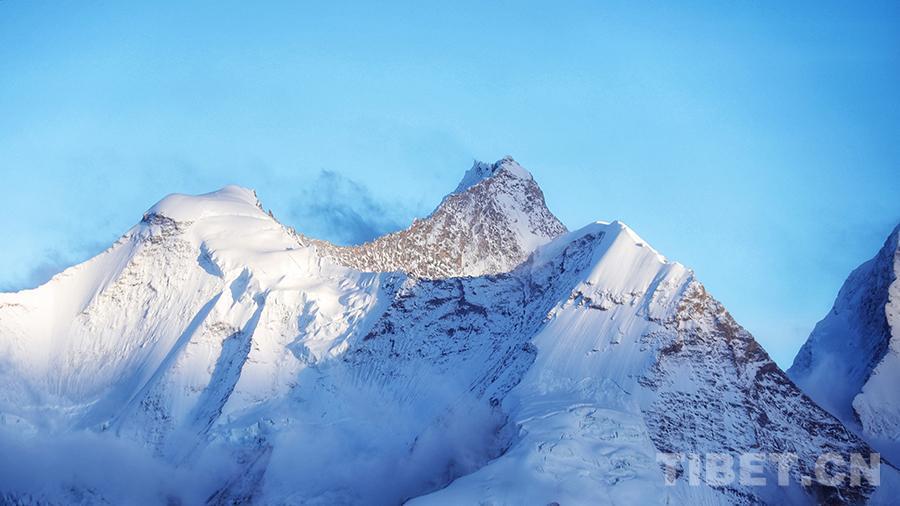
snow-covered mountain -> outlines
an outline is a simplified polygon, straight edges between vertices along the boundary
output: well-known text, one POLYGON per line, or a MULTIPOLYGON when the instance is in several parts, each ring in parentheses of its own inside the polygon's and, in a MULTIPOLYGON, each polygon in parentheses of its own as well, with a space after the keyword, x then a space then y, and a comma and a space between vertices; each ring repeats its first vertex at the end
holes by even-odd
POLYGON ((900 243, 900 225, 888 238, 877 255, 854 270, 842 287, 831 311, 815 328, 788 371, 790 377, 816 401, 851 427, 861 432, 865 438, 895 462, 900 462, 900 243))
MULTIPOLYGON (((399 232, 356 247, 339 247, 300 235, 266 214, 252 191, 232 186, 201 196, 172 195, 162 200, 106 252, 57 276, 37 289, 0 296, 0 452, 15 456, 15 464, 0 464, 0 498, 13 504, 178 503, 185 504, 471 504, 727 504, 843 502, 889 503, 900 479, 894 468, 882 465, 880 486, 832 486, 803 481, 822 452, 870 454, 869 446, 805 396, 683 265, 665 259, 624 224, 599 222, 569 233, 548 210, 533 178, 509 157, 493 164, 477 163, 432 215, 399 232), (667 486, 657 453, 796 453, 791 486, 751 486, 735 482, 692 485, 681 471, 675 486, 667 486)), ((762 472, 775 477, 778 466, 769 461, 762 472)))

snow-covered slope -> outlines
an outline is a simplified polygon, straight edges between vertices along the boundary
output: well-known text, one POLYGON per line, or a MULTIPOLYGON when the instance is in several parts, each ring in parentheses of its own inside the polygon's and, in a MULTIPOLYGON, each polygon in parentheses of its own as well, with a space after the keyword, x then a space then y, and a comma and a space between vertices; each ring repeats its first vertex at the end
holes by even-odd
MULTIPOLYGON (((164 503, 259 504, 397 504, 411 499, 426 504, 616 504, 621 502, 732 504, 879 500, 883 489, 798 484, 821 452, 869 454, 869 447, 802 394, 684 266, 665 259, 623 224, 599 222, 568 234, 547 209, 532 177, 509 158, 491 165, 477 163, 431 216, 404 231, 356 248, 341 248, 297 234, 264 212, 252 191, 232 186, 204 196, 167 196, 104 254, 60 274, 39 288, 0 297, 0 451, 16 456, 14 467, 0 463, 0 501, 24 504, 164 503), (665 486, 656 452, 792 452, 799 456, 792 487, 706 486, 665 486), (137 466, 142 478, 126 487, 103 478, 137 466)), ((881 482, 894 484, 897 472, 885 465, 881 482)))
POLYGON ((877 255, 854 270, 842 287, 830 313, 818 323, 788 372, 792 379, 817 402, 862 434, 895 462, 900 461, 900 246, 898 242, 900 231, 899 225, 888 238, 877 255))
MULTIPOLYGON (((825 452, 869 454, 870 448, 803 395, 755 342, 680 264, 668 262, 621 223, 590 225, 541 251, 521 270, 531 275, 530 287, 555 286, 554 302, 531 342, 535 347, 536 361, 503 402, 519 431, 518 440, 505 455, 438 492, 418 499, 412 504, 637 504, 732 504, 865 501, 872 488, 834 490, 814 485, 802 490, 800 476, 811 476, 816 457, 825 452), (750 487, 735 483, 717 487, 688 486, 686 478, 667 488, 660 478, 656 453, 792 453, 799 456, 799 466, 793 470, 794 487, 750 487)), ((772 477, 776 471, 771 463, 765 473, 772 477)))

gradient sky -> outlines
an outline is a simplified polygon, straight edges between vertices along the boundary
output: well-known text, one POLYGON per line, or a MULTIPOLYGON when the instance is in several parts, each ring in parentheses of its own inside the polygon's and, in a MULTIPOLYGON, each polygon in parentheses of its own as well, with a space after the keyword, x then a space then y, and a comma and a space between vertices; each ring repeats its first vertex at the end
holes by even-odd
POLYGON ((475 158, 490 161, 511 153, 543 186, 550 207, 572 230, 595 220, 623 220, 665 255, 688 265, 785 368, 816 322, 827 313, 843 280, 855 266, 874 255, 900 216, 900 3, 756 2, 664 3, 608 2, 525 3, 521 2, 363 3, 149 2, 0 0, 0 233, 0 289, 11 290, 36 285, 63 268, 98 253, 139 220, 144 211, 168 192, 202 193, 232 182, 257 189, 263 204, 300 231, 341 242, 361 241, 427 214, 455 185, 475 158))

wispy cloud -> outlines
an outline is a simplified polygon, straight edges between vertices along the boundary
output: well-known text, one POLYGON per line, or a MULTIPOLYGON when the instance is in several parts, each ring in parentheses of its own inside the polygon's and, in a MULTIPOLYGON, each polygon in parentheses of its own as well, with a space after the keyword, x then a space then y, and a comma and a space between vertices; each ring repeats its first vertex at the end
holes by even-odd
POLYGON ((301 232, 340 244, 359 244, 404 227, 407 222, 401 216, 401 206, 383 202, 376 198, 367 187, 338 173, 323 169, 309 187, 301 193, 297 202, 291 210, 292 218, 297 224, 301 232))
POLYGON ((26 287, 33 287, 38 286, 46 282, 53 276, 77 262, 69 255, 65 255, 61 252, 57 250, 49 250, 36 265, 31 268, 25 280, 26 287))
POLYGON ((9 276, 0 283, 0 292, 10 292, 37 287, 47 282, 55 275, 72 266, 85 261, 101 252, 112 244, 112 240, 107 243, 85 241, 72 245, 68 248, 50 248, 31 258, 31 265, 17 276, 9 276))

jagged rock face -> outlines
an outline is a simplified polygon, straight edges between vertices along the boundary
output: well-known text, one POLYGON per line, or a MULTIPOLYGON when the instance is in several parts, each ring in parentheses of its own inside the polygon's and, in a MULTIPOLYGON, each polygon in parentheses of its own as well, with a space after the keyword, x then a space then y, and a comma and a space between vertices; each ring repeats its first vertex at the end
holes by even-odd
POLYGON ((542 191, 529 174, 508 156, 493 164, 476 163, 467 173, 455 192, 447 196, 440 205, 428 218, 416 221, 408 229, 384 236, 359 246, 340 247, 319 241, 304 241, 316 245, 343 264, 358 270, 374 272, 402 271, 417 277, 434 279, 455 276, 474 276, 507 272, 526 259, 535 248, 565 233, 566 229, 547 208, 542 191))
POLYGON ((899 226, 890 236, 876 256, 853 271, 842 287, 831 311, 815 328, 795 359, 788 373, 793 380, 821 405, 852 426, 857 427, 883 451, 894 459, 900 459, 900 346, 900 250, 898 243, 899 226))
MULTIPOLYGON (((692 281, 678 303, 674 316, 665 322, 664 336, 671 332, 649 374, 642 378, 641 383, 656 393, 656 398, 643 412, 656 448, 668 453, 696 453, 715 452, 772 454, 791 453, 798 457, 797 466, 791 468, 792 478, 799 484, 803 476, 814 476, 816 458, 823 453, 870 455, 874 450, 804 395, 777 366, 749 333, 737 324, 721 304, 709 296, 701 284, 692 281), (689 371, 692 388, 685 389, 683 371, 689 371)), ((873 490, 873 486, 834 488, 812 483, 809 488, 814 497, 825 502, 863 502, 873 490)), ((771 497, 760 496, 758 490, 735 483, 722 488, 732 503, 756 504, 761 500, 772 501, 771 497)))
MULTIPOLYGON (((477 164, 431 216, 404 231, 359 247, 342 248, 299 236, 263 212, 253 192, 233 186, 201 197, 170 196, 152 208, 141 222, 101 256, 69 269, 38 289, 0 296, 0 426, 35 444, 66 434, 89 434, 99 442, 128 443, 152 455, 154 479, 137 483, 145 502, 228 504, 430 504, 812 503, 823 498, 844 503, 876 497, 871 487, 835 490, 798 486, 788 491, 743 487, 666 487, 655 452, 795 452, 803 462, 794 475, 807 472, 814 453, 867 451, 868 447, 798 391, 751 337, 703 289, 689 269, 665 259, 622 223, 596 223, 569 234, 546 209, 539 188, 518 165, 506 158, 495 164, 477 164)), ((134 490, 110 485, 79 466, 61 471, 67 478, 28 487, 0 472, 0 502, 49 504, 132 503, 134 490)), ((121 447, 99 452, 117 469, 121 447)), ((883 482, 897 473, 885 465, 883 482)))

